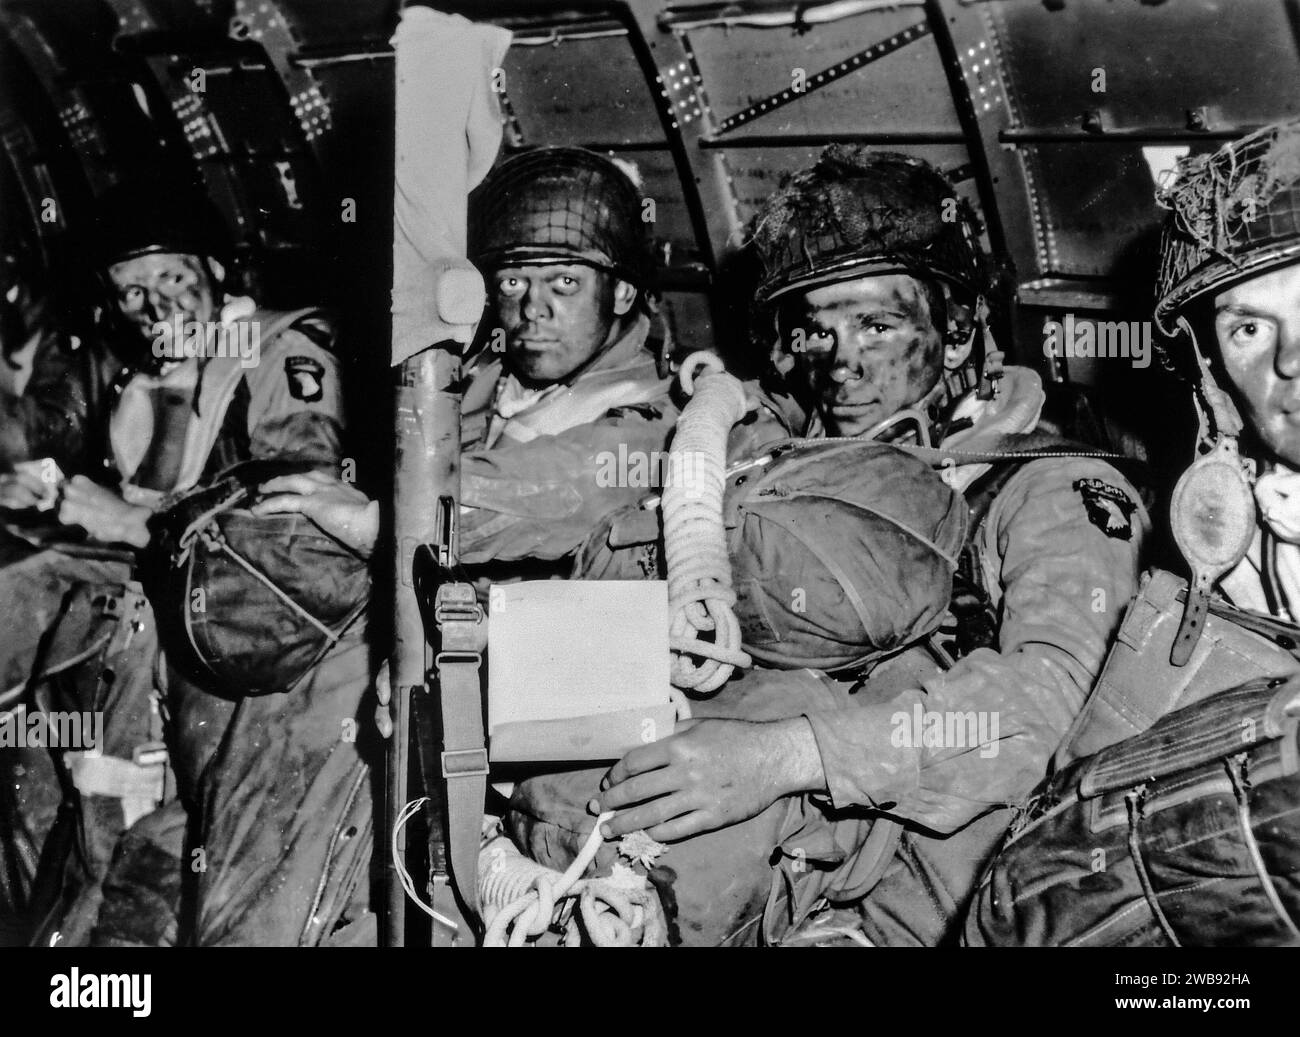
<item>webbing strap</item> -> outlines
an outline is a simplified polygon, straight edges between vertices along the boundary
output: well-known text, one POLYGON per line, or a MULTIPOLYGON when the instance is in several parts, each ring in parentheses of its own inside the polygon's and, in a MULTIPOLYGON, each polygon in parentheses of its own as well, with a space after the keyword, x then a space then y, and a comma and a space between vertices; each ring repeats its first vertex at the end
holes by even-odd
POLYGON ((478 915, 477 869, 481 828, 487 788, 488 763, 483 722, 479 672, 486 640, 486 625, 472 585, 461 583, 445 583, 438 587, 435 599, 435 623, 441 634, 441 645, 434 662, 438 680, 442 730, 441 772, 446 786, 448 855, 452 881, 462 900, 472 913, 478 915))

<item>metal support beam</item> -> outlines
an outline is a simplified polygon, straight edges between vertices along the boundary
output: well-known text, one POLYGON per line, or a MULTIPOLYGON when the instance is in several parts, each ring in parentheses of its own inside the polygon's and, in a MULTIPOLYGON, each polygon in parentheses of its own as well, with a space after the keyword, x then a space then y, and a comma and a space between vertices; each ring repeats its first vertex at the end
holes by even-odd
POLYGON ((1138 127, 1125 129, 1092 131, 1080 129, 1063 130, 1026 127, 1013 127, 1002 130, 998 136, 1001 143, 1012 145, 1024 145, 1054 143, 1081 144, 1128 144, 1189 143, 1201 140, 1215 141, 1234 140, 1258 129, 1259 125, 1241 125, 1199 130, 1182 127, 1138 127))
POLYGON ((702 149, 716 149, 820 147, 834 143, 859 143, 871 145, 916 146, 955 144, 968 144, 968 139, 964 134, 957 132, 884 132, 834 132, 822 134, 750 135, 723 138, 709 137, 701 138, 697 145, 702 149))
MULTIPOLYGON (((208 106, 203 93, 190 88, 189 81, 179 74, 176 66, 179 59, 175 53, 139 45, 141 40, 156 41, 175 37, 170 25, 163 24, 138 0, 107 0, 118 18, 118 31, 113 42, 114 49, 121 53, 138 55, 148 69, 171 110, 179 137, 183 139, 210 198, 222 209, 232 215, 237 224, 236 237, 241 238, 256 231, 256 224, 242 184, 232 173, 230 149, 217 120, 208 106)), ((154 114, 154 121, 162 125, 167 121, 154 114)))
MULTIPOLYGON (((1034 261, 1039 252, 1032 211, 1036 203, 1028 174, 1017 154, 1002 147, 997 136, 1014 118, 1013 98, 1004 70, 996 22, 990 12, 955 0, 925 0, 925 10, 949 86, 951 97, 969 153, 969 170, 977 191, 994 262, 1013 275, 1017 267, 1031 276, 1040 272, 1034 261)), ((994 314, 1004 349, 1012 349, 1016 299, 1009 298, 1001 314, 994 314)))
POLYGON ((927 0, 925 8, 929 27, 934 36, 964 140, 968 149, 991 247, 997 254, 1006 254, 1006 240, 979 118, 968 89, 955 38, 943 3, 938 0, 927 0))
POLYGON ((703 127, 702 119, 688 125, 677 119, 663 73, 669 68, 679 69, 684 75, 691 75, 690 58, 678 38, 662 34, 657 25, 659 6, 654 0, 629 0, 624 10, 630 45, 644 76, 678 174, 697 247, 704 261, 711 269, 716 270, 718 257, 715 253, 714 242, 727 239, 732 230, 720 236, 711 235, 710 214, 715 220, 730 209, 725 203, 728 193, 723 176, 716 173, 706 179, 693 165, 685 137, 684 125, 703 127), (705 204, 703 191, 708 188, 710 205, 705 204))
POLYGON ((923 38, 931 32, 930 26, 922 20, 810 76, 801 91, 791 86, 760 100, 722 120, 717 129, 718 137, 736 128, 784 106, 798 101, 843 77, 850 75, 923 38))
POLYGON ((230 33, 232 40, 256 42, 261 45, 288 93, 290 107, 306 141, 315 147, 320 139, 332 126, 332 105, 322 84, 311 68, 293 62, 300 45, 293 26, 278 0, 236 0, 235 15, 231 20, 230 33))
POLYGON ((73 153, 77 156, 83 177, 95 194, 108 187, 106 136, 97 113, 90 108, 88 95, 71 85, 68 69, 63 64, 53 42, 47 36, 34 12, 7 9, 0 11, 0 23, 43 88, 52 106, 56 109, 60 124, 73 153))

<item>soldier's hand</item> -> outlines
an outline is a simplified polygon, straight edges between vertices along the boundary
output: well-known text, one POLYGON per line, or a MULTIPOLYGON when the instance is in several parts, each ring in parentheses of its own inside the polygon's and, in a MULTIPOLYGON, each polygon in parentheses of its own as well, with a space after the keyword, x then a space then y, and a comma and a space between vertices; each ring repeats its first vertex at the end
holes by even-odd
POLYGON ((593 812, 619 811, 602 829, 609 839, 643 828, 652 839, 669 843, 755 817, 785 794, 819 789, 824 781, 812 727, 802 718, 773 722, 709 719, 687 722, 673 735, 629 752, 602 780, 602 794, 590 804, 593 812))
POLYGON ((0 474, 0 509, 9 510, 24 510, 38 507, 47 496, 48 488, 36 474, 27 471, 17 471, 10 473, 0 474))
POLYGON ((69 480, 62 489, 57 517, 61 524, 82 526, 93 539, 106 543, 126 543, 141 548, 147 546, 149 539, 147 521, 151 514, 148 508, 128 503, 116 492, 92 481, 84 476, 78 475, 69 480))
POLYGON ((375 718, 381 737, 386 739, 392 736, 394 726, 391 709, 391 682, 389 661, 385 660, 376 675, 375 682, 378 704, 375 711, 375 718))
POLYGON ((370 557, 379 535, 379 510, 377 501, 372 501, 354 486, 330 475, 314 472, 276 477, 262 484, 258 490, 265 496, 250 509, 256 514, 301 513, 313 520, 321 529, 364 557, 370 557))

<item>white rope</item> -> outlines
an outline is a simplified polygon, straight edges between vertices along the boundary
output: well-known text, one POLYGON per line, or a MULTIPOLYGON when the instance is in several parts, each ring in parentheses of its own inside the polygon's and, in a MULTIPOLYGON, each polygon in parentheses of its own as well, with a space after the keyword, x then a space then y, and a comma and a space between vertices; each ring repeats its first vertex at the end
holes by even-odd
POLYGON ((698 351, 682 362, 680 385, 691 397, 679 418, 670 452, 662 506, 670 614, 670 647, 674 654, 671 681, 677 687, 708 695, 725 684, 736 667, 748 667, 753 661, 742 649, 742 639, 733 607, 735 602, 723 515, 727 440, 732 427, 743 418, 748 406, 742 383, 726 372, 718 356, 698 351))
POLYGON ((582 877, 602 845, 601 826, 615 815, 612 810, 601 814, 577 857, 562 874, 523 856, 504 833, 488 834, 479 854, 478 891, 486 928, 482 946, 521 946, 549 930, 565 900, 577 899, 576 916, 570 914, 563 939, 566 946, 579 945, 583 939, 577 921, 595 946, 658 946, 666 943, 667 931, 656 892, 627 868, 610 876, 586 879, 582 877))

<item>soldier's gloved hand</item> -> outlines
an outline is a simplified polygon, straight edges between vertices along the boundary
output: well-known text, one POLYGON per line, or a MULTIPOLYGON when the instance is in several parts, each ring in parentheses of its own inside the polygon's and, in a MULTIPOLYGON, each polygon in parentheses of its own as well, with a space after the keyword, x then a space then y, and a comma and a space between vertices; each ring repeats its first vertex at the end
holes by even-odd
POLYGON ((379 510, 377 501, 372 501, 353 485, 325 473, 313 471, 308 473, 280 476, 263 483, 259 488, 264 497, 250 508, 256 514, 301 513, 313 520, 321 529, 364 557, 370 557, 379 535, 379 510))
POLYGON ((802 717, 773 722, 709 719, 685 722, 669 737, 632 750, 610 770, 601 783, 602 793, 591 805, 593 812, 619 811, 602 829, 608 839, 643 828, 655 841, 672 842, 754 817, 784 795, 824 788, 821 760, 811 726, 802 717))
POLYGON ((106 543, 123 543, 142 548, 148 545, 150 537, 147 521, 152 513, 148 508, 128 503, 116 492, 92 481, 84 476, 78 475, 69 480, 62 488, 57 518, 61 524, 82 526, 93 539, 106 543))
POLYGON ((10 473, 0 474, 0 509, 9 510, 24 510, 37 507, 46 497, 48 489, 37 474, 31 472, 18 471, 10 473))
POLYGON ((378 704, 375 711, 375 718, 381 737, 385 739, 391 737, 394 727, 391 709, 391 680, 389 663, 385 659, 376 675, 375 681, 378 704))

